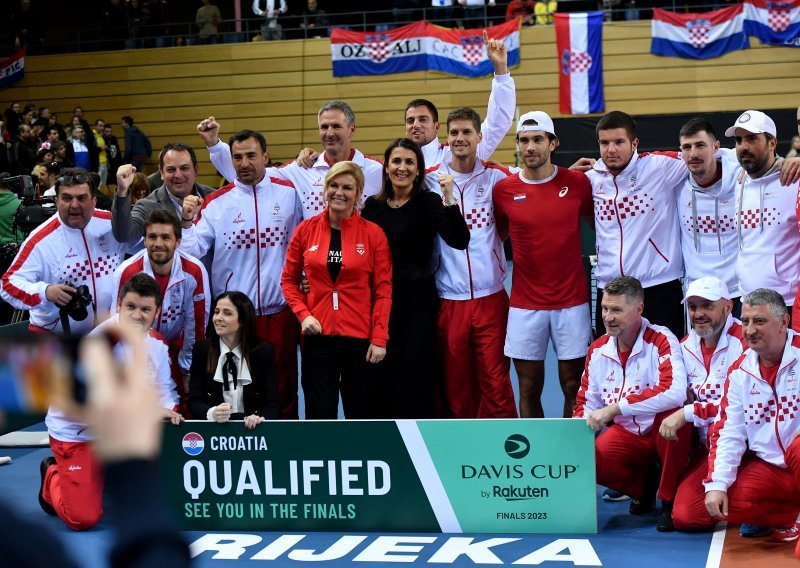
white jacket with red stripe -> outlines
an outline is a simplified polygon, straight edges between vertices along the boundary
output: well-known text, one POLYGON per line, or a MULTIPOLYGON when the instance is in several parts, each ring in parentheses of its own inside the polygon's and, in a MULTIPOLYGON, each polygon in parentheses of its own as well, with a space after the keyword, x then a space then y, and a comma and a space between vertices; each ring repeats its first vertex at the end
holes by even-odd
POLYGON ((75 229, 65 225, 57 214, 34 230, 22 245, 9 270, 3 275, 0 297, 17 309, 30 311, 30 324, 58 334, 62 333, 58 306, 46 298, 47 285, 71 283, 76 286, 87 285, 93 300, 88 310, 89 316, 83 321, 69 320, 72 333, 83 335, 92 330, 96 323, 97 316, 110 310, 113 285, 113 272, 123 260, 123 255, 136 249, 117 241, 112 233, 110 212, 96 209, 92 217, 83 229, 75 229))
MULTIPOLYGON (((174 254, 172 268, 166 290, 162 301, 160 317, 154 324, 154 329, 160 333, 168 343, 178 343, 181 347, 176 361, 183 373, 188 375, 191 364, 192 350, 195 343, 205 338, 205 330, 210 312, 211 293, 206 269, 198 259, 178 250, 174 254)), ((155 276, 146 250, 142 250, 119 266, 114 273, 114 283, 112 295, 112 313, 116 313, 119 290, 134 275, 141 272, 155 276)))
POLYGON ((594 411, 616 403, 620 405, 621 415, 614 417, 614 422, 637 435, 646 435, 652 427, 656 413, 680 407, 686 401, 686 375, 678 340, 666 327, 654 325, 642 317, 642 325, 624 368, 620 362, 616 339, 607 334, 593 342, 589 349, 573 415, 575 417, 584 417, 594 411))
POLYGON ((785 452, 791 442, 800 431, 800 418, 797 413, 800 402, 800 336, 789 330, 774 386, 761 378, 757 353, 750 349, 744 352, 729 370, 717 420, 710 439, 709 458, 709 470, 704 483, 707 492, 713 490, 726 491, 735 480, 742 456, 748 448, 760 459, 781 468, 786 468, 785 452))
POLYGON ((180 249, 200 259, 213 249, 213 260, 211 270, 211 283, 214 297, 228 290, 241 291, 250 297, 255 307, 256 315, 270 315, 284 310, 287 306, 281 290, 280 280, 290 239, 296 227, 303 219, 301 203, 292 183, 265 176, 256 186, 244 185, 238 180, 206 197, 192 229, 184 229, 180 249))
MULTIPOLYGON (((476 161, 473 171, 466 182, 458 183, 458 173, 452 190, 470 232, 470 241, 467 250, 457 250, 447 245, 440 236, 436 236, 439 265, 435 274, 437 291, 441 298, 451 300, 468 300, 488 296, 503 289, 503 283, 508 271, 503 246, 498 234, 494 215, 492 194, 494 185, 511 174, 504 166, 476 161)), ((426 173, 426 183, 431 191, 442 195, 438 181, 439 173, 454 175, 447 163, 432 167, 426 173)))
POLYGON ((683 183, 688 171, 684 161, 674 153, 634 153, 632 159, 623 171, 616 175, 612 174, 600 159, 587 174, 591 182, 594 201, 597 256, 596 278, 598 287, 602 289, 613 278, 624 275, 638 278, 644 287, 650 287, 681 278, 683 274, 679 221, 676 205, 676 191, 683 183))
POLYGON ((709 425, 714 421, 717 415, 719 402, 722 396, 724 384, 729 368, 747 348, 744 342, 741 322, 729 315, 711 359, 709 371, 706 370, 701 347, 701 339, 693 329, 681 341, 682 354, 690 390, 695 400, 684 406, 684 414, 686 421, 698 428, 701 442, 706 443, 709 425))

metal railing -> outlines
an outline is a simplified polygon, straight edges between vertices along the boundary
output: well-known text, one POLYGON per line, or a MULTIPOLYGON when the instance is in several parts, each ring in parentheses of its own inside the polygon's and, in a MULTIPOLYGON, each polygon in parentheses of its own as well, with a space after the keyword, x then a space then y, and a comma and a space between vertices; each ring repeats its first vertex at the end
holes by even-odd
MULTIPOLYGON (((289 14, 280 16, 277 20, 278 26, 270 28, 264 16, 224 20, 218 23, 218 33, 210 38, 199 36, 199 26, 193 21, 156 25, 140 25, 117 28, 88 27, 66 30, 60 27, 57 33, 49 29, 45 42, 30 43, 27 47, 29 55, 109 50, 138 49, 219 43, 239 43, 257 40, 259 35, 268 40, 299 39, 329 36, 332 26, 358 31, 383 31, 422 19, 446 27, 478 28, 502 23, 505 19, 505 5, 493 9, 481 8, 475 12, 466 13, 459 8, 446 9, 429 7, 416 10, 396 9, 338 13, 327 13, 328 27, 305 27, 303 14, 289 14)), ((653 9, 638 6, 635 0, 559 0, 557 11, 562 12, 605 10, 607 21, 650 19, 653 9)), ((692 4, 671 0, 662 7, 676 11, 703 11, 722 7, 722 3, 692 4)), ((12 51, 13 38, 0 36, 0 45, 4 56, 12 51)))

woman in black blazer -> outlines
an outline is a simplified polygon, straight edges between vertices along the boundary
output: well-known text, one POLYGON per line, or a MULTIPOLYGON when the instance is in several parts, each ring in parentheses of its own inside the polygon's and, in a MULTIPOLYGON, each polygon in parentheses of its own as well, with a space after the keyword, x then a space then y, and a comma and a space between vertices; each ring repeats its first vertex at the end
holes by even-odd
POLYGON ((255 312, 251 300, 243 293, 234 291, 221 294, 216 300, 206 340, 194 345, 190 373, 189 408, 194 418, 212 420, 219 423, 244 419, 246 429, 253 429, 266 419, 278 419, 279 406, 273 349, 270 345, 258 342, 255 330, 255 312))

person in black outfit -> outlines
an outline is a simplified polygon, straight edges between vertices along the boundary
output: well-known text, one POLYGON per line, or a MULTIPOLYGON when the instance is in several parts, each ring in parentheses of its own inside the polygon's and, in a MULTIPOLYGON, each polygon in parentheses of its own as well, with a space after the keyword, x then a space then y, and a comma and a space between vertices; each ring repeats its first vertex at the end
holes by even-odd
POLYGON ((437 234, 449 246, 459 250, 467 249, 471 235, 452 193, 453 176, 441 175, 439 181, 447 207, 438 194, 426 190, 424 157, 418 145, 410 139, 402 138, 392 142, 385 152, 382 191, 377 195, 366 200, 363 217, 379 225, 387 235, 393 263, 393 290, 389 326, 389 339, 383 373, 386 418, 435 418, 435 400, 437 368, 436 339, 439 304, 434 278, 433 252, 437 234))
POLYGON ((216 300, 206 340, 196 343, 193 349, 189 389, 189 410, 195 418, 211 420, 221 423, 231 420, 244 420, 246 429, 254 429, 261 421, 279 418, 279 405, 277 387, 277 379, 272 346, 258 342, 255 327, 255 311, 251 300, 240 291, 222 293, 216 300))

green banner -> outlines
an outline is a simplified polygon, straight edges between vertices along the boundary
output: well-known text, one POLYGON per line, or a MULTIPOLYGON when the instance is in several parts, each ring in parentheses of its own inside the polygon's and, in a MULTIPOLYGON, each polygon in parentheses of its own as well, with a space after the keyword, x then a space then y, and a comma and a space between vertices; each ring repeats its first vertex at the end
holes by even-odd
POLYGON ((186 530, 282 530, 465 532, 596 532, 594 456, 593 435, 582 420, 557 419, 553 420, 298 421, 264 422, 250 432, 239 422, 224 424, 200 421, 166 426, 161 460, 164 494, 186 530))

